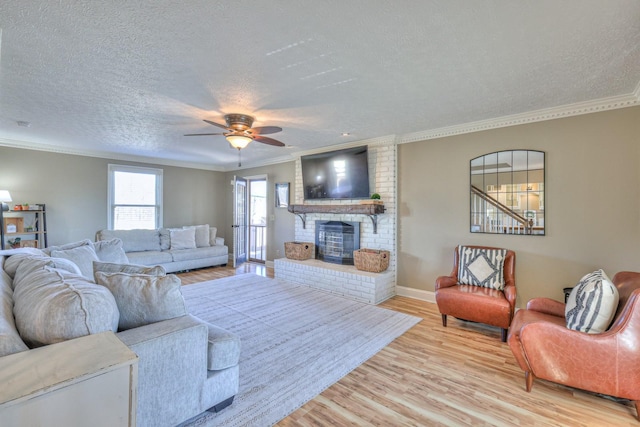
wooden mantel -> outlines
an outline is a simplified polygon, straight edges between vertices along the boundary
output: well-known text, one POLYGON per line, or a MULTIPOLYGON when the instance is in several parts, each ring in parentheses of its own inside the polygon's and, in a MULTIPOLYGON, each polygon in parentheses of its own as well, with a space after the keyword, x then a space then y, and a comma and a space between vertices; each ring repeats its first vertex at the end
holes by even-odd
POLYGON ((324 214, 352 214, 356 215, 360 214, 369 216, 372 221, 374 234, 377 233, 377 219, 378 215, 384 213, 385 209, 384 204, 340 204, 336 205, 314 204, 304 204, 300 205, 288 205, 288 211, 296 215, 302 220, 303 228, 306 228, 306 214, 311 214, 315 213, 324 214))

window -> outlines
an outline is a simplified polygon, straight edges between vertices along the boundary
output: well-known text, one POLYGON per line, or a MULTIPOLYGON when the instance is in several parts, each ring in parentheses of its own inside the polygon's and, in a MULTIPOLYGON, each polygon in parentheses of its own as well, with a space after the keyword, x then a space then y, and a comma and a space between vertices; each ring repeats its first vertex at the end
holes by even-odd
POLYGON ((155 229, 162 227, 162 181, 163 173, 162 169, 127 166, 110 164, 108 182, 108 223, 109 229, 118 230, 141 229, 155 229))

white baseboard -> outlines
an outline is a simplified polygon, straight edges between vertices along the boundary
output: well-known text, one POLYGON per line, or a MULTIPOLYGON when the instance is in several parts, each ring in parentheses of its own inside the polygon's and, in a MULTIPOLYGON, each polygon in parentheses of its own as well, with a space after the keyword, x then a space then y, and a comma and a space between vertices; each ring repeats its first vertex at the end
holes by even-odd
POLYGON ((424 301, 432 303, 435 303, 435 292, 422 290, 406 287, 400 286, 396 286, 396 294, 399 296, 407 297, 424 301))

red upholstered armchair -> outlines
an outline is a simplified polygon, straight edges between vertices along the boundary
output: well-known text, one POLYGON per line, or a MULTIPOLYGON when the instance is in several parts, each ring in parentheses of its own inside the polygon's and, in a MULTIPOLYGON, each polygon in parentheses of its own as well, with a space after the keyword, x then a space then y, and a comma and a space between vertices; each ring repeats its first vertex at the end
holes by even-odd
POLYGON ((526 310, 518 310, 509 329, 508 343, 518 363, 525 373, 526 390, 531 391, 534 379, 538 378, 585 390, 635 401, 638 420, 640 416, 640 272, 619 272, 612 279, 619 292, 619 301, 613 322, 607 331, 599 334, 590 334, 566 328, 565 311, 565 304, 548 298, 535 298, 528 302, 526 310))
POLYGON ((435 295, 437 304, 442 316, 443 326, 447 327, 447 314, 459 319, 478 322, 502 328, 501 339, 506 342, 508 329, 514 314, 516 299, 515 274, 515 252, 505 249, 482 246, 469 246, 461 247, 471 251, 475 251, 472 259, 461 260, 460 245, 454 249, 454 266, 450 275, 438 277, 435 284, 435 295), (482 256, 478 256, 478 250, 490 253, 500 253, 499 259, 503 265, 500 276, 504 286, 502 290, 471 284, 461 284, 459 275, 461 271, 460 266, 468 262, 470 267, 476 267, 477 276, 482 280, 482 268, 488 263, 482 256))

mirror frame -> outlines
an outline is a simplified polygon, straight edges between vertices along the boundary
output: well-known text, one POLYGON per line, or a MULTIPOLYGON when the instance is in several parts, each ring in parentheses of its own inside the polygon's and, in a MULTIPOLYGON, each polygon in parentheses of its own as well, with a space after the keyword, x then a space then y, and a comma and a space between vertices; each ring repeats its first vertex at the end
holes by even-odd
POLYGON ((477 233, 544 236, 546 232, 545 213, 546 154, 542 150, 507 150, 488 153, 470 160, 470 233, 477 233))

